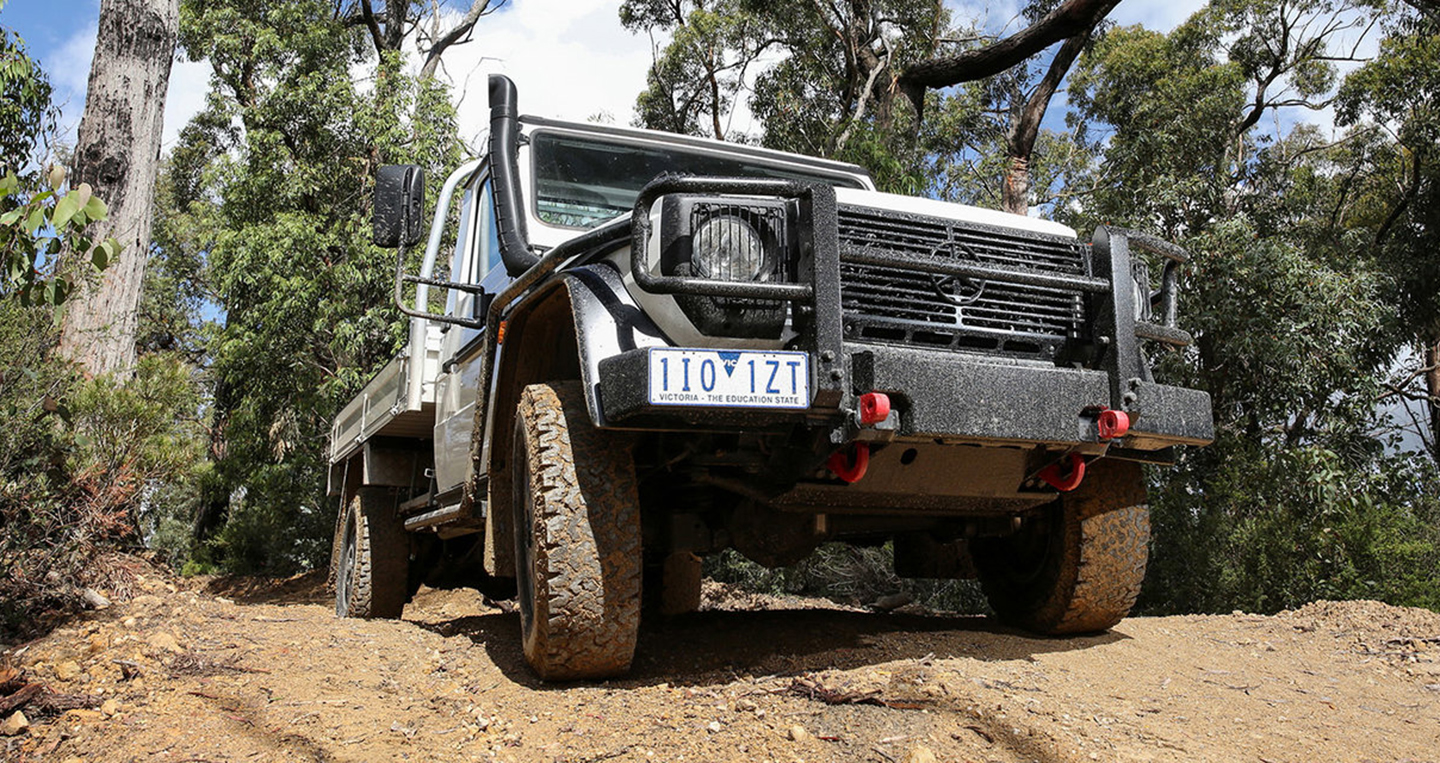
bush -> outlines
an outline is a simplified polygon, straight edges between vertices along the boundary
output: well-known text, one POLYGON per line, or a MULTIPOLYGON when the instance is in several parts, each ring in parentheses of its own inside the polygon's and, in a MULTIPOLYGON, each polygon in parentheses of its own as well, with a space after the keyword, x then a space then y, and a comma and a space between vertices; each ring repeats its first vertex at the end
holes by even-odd
POLYGON ((1362 463, 1348 462, 1335 452, 1315 446, 1278 450, 1233 438, 1224 438, 1206 450, 1188 453, 1177 470, 1163 473, 1151 494, 1154 541, 1150 569, 1140 602, 1141 611, 1153 613, 1250 611, 1268 613, 1322 599, 1375 599, 1394 604, 1440 609, 1440 494, 1434 470, 1416 457, 1397 455, 1362 463))
POLYGON ((199 399, 189 368, 171 358, 151 355, 140 360, 133 379, 122 386, 111 379, 83 380, 54 354, 55 334, 50 312, 0 298, 0 630, 11 633, 31 631, 76 608, 83 587, 107 587, 106 574, 118 567, 95 564, 110 549, 138 549, 145 537, 140 519, 168 513, 162 503, 182 493, 204 455, 199 399))

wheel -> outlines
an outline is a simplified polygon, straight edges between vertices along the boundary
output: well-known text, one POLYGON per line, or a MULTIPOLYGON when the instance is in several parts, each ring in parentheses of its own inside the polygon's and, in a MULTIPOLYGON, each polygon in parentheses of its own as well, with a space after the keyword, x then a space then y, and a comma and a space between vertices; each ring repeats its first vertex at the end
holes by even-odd
POLYGON ((985 594, 1001 621, 1047 636, 1102 631, 1121 621, 1133 607, 1144 577, 1148 555, 1149 519, 1143 476, 1137 463, 1100 460, 1089 465, 1086 479, 1075 491, 1064 494, 1013 535, 1000 538, 976 538, 971 551, 985 594))
POLYGON ((658 601, 660 614, 668 616, 684 614, 696 611, 700 608, 703 573, 702 568, 702 560, 694 554, 686 551, 672 553, 666 556, 658 571, 659 594, 658 601))
POLYGON ((360 487, 347 508, 347 516, 340 529, 339 555, 335 563, 336 613, 342 617, 377 618, 399 618, 407 598, 409 541, 402 521, 395 514, 393 496, 383 489, 360 487))
POLYGON ((629 670, 637 642, 641 603, 642 551, 637 487, 631 450, 623 441, 592 427, 578 381, 526 386, 518 405, 512 450, 517 585, 524 651, 527 661, 543 680, 613 677, 629 670))

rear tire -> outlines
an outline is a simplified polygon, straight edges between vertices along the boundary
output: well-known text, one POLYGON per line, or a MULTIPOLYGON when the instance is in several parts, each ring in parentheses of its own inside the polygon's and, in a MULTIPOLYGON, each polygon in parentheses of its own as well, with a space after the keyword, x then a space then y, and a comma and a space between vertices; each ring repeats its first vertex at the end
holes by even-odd
POLYGON ((641 604, 642 552, 638 496, 632 454, 624 442, 592 426, 578 381, 526 386, 518 405, 512 452, 518 598, 526 659, 543 680, 610 678, 628 671, 638 638, 641 604))
POLYGON ((976 538, 972 545, 973 559, 988 600, 1001 621, 1047 636, 1105 631, 1127 616, 1139 593, 1148 559, 1149 519, 1143 475, 1137 463, 1101 460, 1088 465, 1086 480, 1073 492, 1065 493, 1013 535, 1000 538, 976 538))
POLYGON ((400 618, 408 595, 409 540, 401 520, 394 511, 394 498, 384 489, 360 487, 346 508, 347 516, 340 528, 339 551, 335 564, 336 614, 341 617, 376 618, 400 618))

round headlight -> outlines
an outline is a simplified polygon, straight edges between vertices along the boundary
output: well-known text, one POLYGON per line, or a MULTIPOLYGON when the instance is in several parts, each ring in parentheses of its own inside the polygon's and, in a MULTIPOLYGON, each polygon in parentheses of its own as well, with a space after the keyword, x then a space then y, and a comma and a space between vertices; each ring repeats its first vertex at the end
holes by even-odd
POLYGON ((692 267, 696 276, 720 280, 739 281, 758 279, 765 265, 765 249, 762 237, 754 227, 742 219, 732 215, 719 215, 706 220, 694 230, 692 242, 692 267))

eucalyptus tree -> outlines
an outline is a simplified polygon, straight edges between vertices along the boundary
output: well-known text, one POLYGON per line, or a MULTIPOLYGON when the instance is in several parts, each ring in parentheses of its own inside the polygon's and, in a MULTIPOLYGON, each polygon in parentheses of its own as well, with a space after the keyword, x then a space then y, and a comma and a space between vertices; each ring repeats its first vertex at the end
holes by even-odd
POLYGON ((324 556, 332 517, 325 500, 325 441, 335 409, 391 356, 405 327, 389 303, 394 256, 368 243, 369 190, 378 164, 416 161, 435 175, 458 161, 457 127, 447 88, 435 78, 409 74, 401 50, 376 51, 371 31, 324 0, 280 1, 187 0, 182 4, 180 41, 189 58, 208 61, 214 74, 206 109, 187 125, 169 161, 165 239, 179 266, 202 251, 204 288, 222 315, 206 332, 205 355, 213 391, 212 457, 217 461, 195 524, 197 534, 232 568, 291 569, 324 556))
MULTIPOLYGON (((153 213, 153 194, 162 134, 163 115, 177 32, 178 0, 103 0, 83 117, 80 122, 74 155, 73 182, 77 186, 85 185, 109 201, 109 218, 98 225, 100 235, 116 237, 124 246, 96 284, 81 278, 82 287, 65 309, 60 340, 61 352, 81 365, 90 375, 129 371, 134 361, 137 318, 153 213)), ((90 252, 75 252, 73 269, 89 266, 90 252)))

